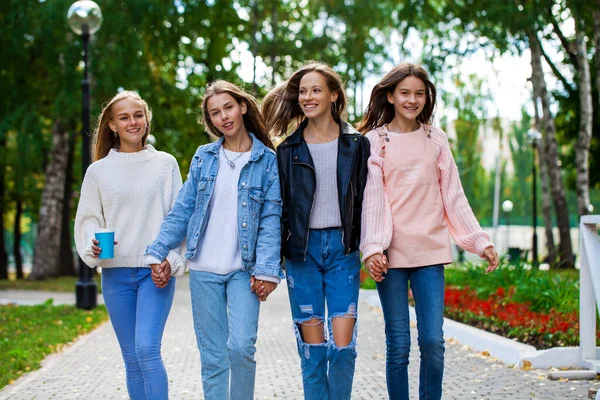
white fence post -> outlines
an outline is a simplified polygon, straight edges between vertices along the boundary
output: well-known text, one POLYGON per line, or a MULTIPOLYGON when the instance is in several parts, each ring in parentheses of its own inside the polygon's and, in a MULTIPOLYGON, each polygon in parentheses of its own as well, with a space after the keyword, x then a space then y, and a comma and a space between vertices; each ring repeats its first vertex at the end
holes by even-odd
POLYGON ((581 217, 580 228, 580 339, 582 366, 592 369, 600 374, 600 362, 596 350, 596 316, 599 309, 600 311, 600 238, 598 237, 597 226, 600 222, 600 215, 589 215, 581 217))

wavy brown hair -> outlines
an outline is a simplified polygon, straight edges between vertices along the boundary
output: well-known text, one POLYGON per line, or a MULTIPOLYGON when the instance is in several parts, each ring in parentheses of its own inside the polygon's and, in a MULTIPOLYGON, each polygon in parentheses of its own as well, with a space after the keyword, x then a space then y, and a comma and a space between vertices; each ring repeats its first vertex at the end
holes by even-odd
POLYGON ((332 107, 332 116, 337 123, 340 123, 342 117, 345 113, 346 107, 346 97, 341 78, 331 67, 326 64, 317 62, 309 62, 291 75, 289 79, 282 84, 269 91, 265 97, 262 104, 262 110, 267 126, 268 132, 273 135, 279 137, 287 134, 290 124, 294 122, 292 129, 295 129, 305 118, 298 101, 300 82, 303 76, 311 72, 318 72, 325 78, 329 90, 333 93, 338 93, 337 99, 332 107))
POLYGON ((111 149, 120 147, 120 138, 114 134, 109 126, 109 122, 113 121, 113 111, 115 104, 121 100, 128 98, 133 98, 140 101, 143 105, 147 128, 142 140, 142 146, 146 145, 146 140, 151 130, 152 113, 146 101, 141 98, 139 94, 133 91, 123 91, 115 95, 111 100, 104 104, 100 115, 98 118, 98 124, 93 134, 93 144, 94 148, 93 155, 93 160, 97 161, 107 156, 111 149))
POLYGON ((245 103, 247 111, 243 116, 243 121, 247 132, 251 132, 267 147, 274 150, 274 146, 267 133, 263 117, 259 110, 256 99, 250 94, 240 87, 232 83, 222 80, 218 80, 208 85, 202 100, 202 116, 199 122, 203 124, 211 137, 217 139, 223 136, 223 133, 219 131, 211 121, 208 110, 208 100, 215 95, 225 93, 231 95, 240 105, 245 103))
POLYGON ((434 85, 430 80, 427 73, 420 65, 409 63, 403 63, 393 68, 383 79, 373 88, 368 106, 362 119, 357 128, 360 133, 365 134, 374 129, 391 122, 395 115, 394 105, 388 101, 388 93, 393 93, 397 85, 407 77, 413 76, 424 82, 426 90, 426 101, 423 109, 416 119, 419 122, 426 124, 431 124, 436 102, 437 91, 434 85))

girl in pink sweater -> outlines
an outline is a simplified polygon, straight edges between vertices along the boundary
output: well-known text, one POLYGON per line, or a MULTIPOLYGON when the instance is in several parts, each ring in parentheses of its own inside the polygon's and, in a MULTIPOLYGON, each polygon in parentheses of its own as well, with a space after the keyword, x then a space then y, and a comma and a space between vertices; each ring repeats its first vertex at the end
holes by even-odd
POLYGON ((405 63, 394 68, 373 89, 368 107, 358 129, 370 139, 371 153, 368 164, 368 177, 363 200, 361 241, 362 258, 377 286, 384 315, 387 347, 386 364, 387 385, 390 399, 409 399, 408 374, 410 335, 408 300, 408 288, 409 282, 414 299, 417 318, 418 339, 421 355, 419 392, 421 399, 440 399, 442 394, 442 382, 444 363, 443 313, 444 309, 444 265, 452 262, 450 234, 459 246, 486 259, 489 263, 486 273, 498 267, 498 257, 486 233, 481 229, 466 199, 446 135, 443 131, 430 125, 436 101, 436 90, 424 69, 417 65, 405 63))

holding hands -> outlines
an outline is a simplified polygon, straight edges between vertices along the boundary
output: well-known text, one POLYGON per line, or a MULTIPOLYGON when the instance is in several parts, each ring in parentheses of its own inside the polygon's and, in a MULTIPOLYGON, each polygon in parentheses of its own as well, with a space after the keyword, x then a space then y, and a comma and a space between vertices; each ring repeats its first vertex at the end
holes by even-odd
POLYGON ((388 267, 388 261, 386 256, 382 254, 374 254, 365 259, 365 267, 369 272, 371 278, 377 282, 382 282, 385 278, 383 275, 387 273, 388 267))
POLYGON ((165 259, 161 264, 150 264, 152 271, 152 279, 157 288, 164 288, 168 283, 171 277, 171 266, 169 262, 165 259))
POLYGON ((260 301, 265 301, 270 294, 276 289, 278 283, 256 279, 253 275, 250 280, 251 288, 251 292, 254 292, 258 296, 260 301))

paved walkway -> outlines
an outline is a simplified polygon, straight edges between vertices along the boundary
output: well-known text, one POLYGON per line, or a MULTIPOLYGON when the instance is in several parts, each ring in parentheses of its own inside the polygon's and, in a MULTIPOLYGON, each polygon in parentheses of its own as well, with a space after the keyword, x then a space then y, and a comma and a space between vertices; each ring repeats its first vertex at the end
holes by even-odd
MULTIPOLYGON (((46 359, 41 370, 31 372, 0 392, 0 400, 41 399, 127 399, 123 364, 111 324, 107 323, 61 352, 46 359)), ((599 386, 600 381, 551 381, 546 379, 547 371, 526 371, 513 369, 473 351, 450 338, 447 343, 443 399, 477 400, 484 399, 586 399, 589 386, 599 386)), ((256 399, 303 399, 299 360, 296 350, 285 286, 281 285, 262 306, 257 349, 257 370, 256 399)), ((200 364, 193 330, 187 277, 179 280, 174 304, 166 328, 163 344, 163 356, 169 376, 171 399, 201 399, 200 364)), ((379 308, 369 306, 366 299, 374 293, 362 293, 359 308, 358 356, 353 394, 352 399, 386 399, 385 376, 385 339, 383 331, 383 317, 379 308)), ((416 329, 412 327, 413 345, 410 370, 411 398, 418 399, 418 371, 419 357, 416 345, 416 329)), ((0 299, 7 298, 8 291, 0 291, 0 299)))

